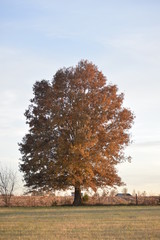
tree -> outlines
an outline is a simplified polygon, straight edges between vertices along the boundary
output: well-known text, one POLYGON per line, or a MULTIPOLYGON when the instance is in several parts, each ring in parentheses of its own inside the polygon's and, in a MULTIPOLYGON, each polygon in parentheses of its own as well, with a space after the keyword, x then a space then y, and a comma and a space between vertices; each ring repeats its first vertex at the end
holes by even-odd
POLYGON ((117 194, 117 190, 115 189, 111 189, 110 194, 111 197, 113 197, 117 194))
POLYGON ((29 126, 29 133, 25 135, 21 143, 19 144, 22 155, 20 166, 20 170, 24 173, 24 178, 27 186, 32 190, 36 189, 51 190, 61 189, 65 190, 71 187, 75 189, 74 205, 81 205, 81 188, 87 189, 90 188, 95 191, 99 187, 122 185, 121 178, 117 175, 116 165, 127 159, 124 154, 124 149, 130 142, 130 137, 129 130, 133 122, 134 117, 131 111, 123 107, 123 103, 124 95, 118 93, 118 89, 116 85, 108 84, 106 78, 98 68, 93 64, 87 61, 81 60, 76 67, 67 68, 63 68, 57 71, 53 78, 52 82, 44 80, 35 82, 33 89, 34 97, 25 113, 26 118, 26 122, 29 126))
POLYGON ((136 190, 134 189, 132 193, 132 196, 136 196, 136 190))
POLYGON ((0 171, 0 193, 5 204, 5 206, 10 206, 10 202, 11 198, 12 197, 16 182, 16 173, 12 171, 13 170, 6 168, 2 168, 1 166, 0 171))
POLYGON ((125 188, 123 188, 122 193, 125 195, 127 195, 128 190, 125 186, 125 188))

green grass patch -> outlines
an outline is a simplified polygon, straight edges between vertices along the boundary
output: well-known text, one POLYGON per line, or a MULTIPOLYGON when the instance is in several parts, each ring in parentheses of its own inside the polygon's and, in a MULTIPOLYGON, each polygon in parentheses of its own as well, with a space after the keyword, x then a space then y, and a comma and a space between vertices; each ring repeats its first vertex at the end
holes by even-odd
POLYGON ((148 239, 150 240, 155 239, 160 240, 160 206, 153 207, 143 206, 116 206, 112 207, 100 206, 84 207, 54 207, 50 208, 45 207, 33 208, 0 208, 0 239, 40 239, 47 240, 54 239, 58 240, 75 239, 107 239, 111 240, 118 239, 148 239))

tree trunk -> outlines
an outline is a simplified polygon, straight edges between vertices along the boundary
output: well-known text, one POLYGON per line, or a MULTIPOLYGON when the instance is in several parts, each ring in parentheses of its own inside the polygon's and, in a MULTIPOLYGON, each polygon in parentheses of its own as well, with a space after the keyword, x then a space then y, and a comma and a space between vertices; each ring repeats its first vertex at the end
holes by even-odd
POLYGON ((75 187, 74 199, 73 206, 78 206, 82 205, 81 192, 81 191, 80 187, 75 187))
POLYGON ((138 197, 136 193, 136 205, 138 205, 138 197))

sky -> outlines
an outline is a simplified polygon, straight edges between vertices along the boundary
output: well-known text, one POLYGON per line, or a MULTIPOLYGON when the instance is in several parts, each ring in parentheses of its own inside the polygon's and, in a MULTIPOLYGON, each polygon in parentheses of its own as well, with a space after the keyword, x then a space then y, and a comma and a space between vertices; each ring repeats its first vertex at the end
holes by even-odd
POLYGON ((133 144, 126 148, 125 152, 132 157, 131 163, 126 162, 118 166, 118 171, 127 188, 131 194, 134 189, 137 193, 145 191, 149 194, 160 194, 160 73, 160 0, 154 0, 83 0, 79 1, 71 0, 0 0, 0 165, 8 167, 16 171, 18 176, 20 189, 22 185, 21 181, 22 175, 19 171, 19 160, 21 155, 18 149, 18 144, 27 132, 27 127, 25 121, 24 112, 28 107, 29 101, 32 97, 32 88, 35 81, 44 79, 51 80, 53 76, 59 68, 74 66, 82 59, 87 59, 97 65, 99 70, 107 77, 108 83, 116 84, 121 92, 125 94, 124 106, 131 109, 136 116, 134 124, 131 130, 133 144))

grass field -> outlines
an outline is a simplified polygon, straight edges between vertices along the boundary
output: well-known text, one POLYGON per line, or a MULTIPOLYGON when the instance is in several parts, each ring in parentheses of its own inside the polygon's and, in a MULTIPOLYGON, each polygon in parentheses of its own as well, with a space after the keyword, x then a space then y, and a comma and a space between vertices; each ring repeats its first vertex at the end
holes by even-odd
POLYGON ((48 208, 44 207, 38 208, 0 208, 0 239, 40 239, 47 240, 54 239, 58 240, 75 239, 107 239, 111 240, 116 239, 141 239, 145 240, 160 239, 160 207, 122 206, 116 207, 118 206, 111 207, 101 206, 95 207, 58 207, 48 208))

